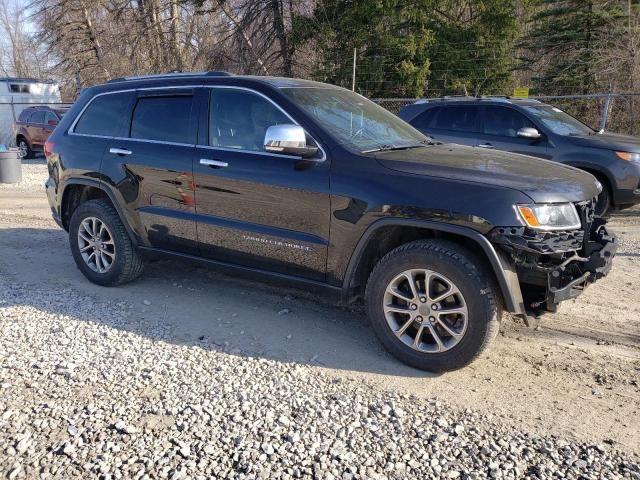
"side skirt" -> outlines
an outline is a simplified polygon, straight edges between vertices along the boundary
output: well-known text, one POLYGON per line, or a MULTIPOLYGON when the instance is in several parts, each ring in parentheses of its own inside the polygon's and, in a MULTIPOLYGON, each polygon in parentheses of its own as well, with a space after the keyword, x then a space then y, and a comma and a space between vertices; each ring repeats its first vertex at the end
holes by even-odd
POLYGON ((260 269, 206 258, 193 255, 166 250, 140 246, 138 249, 146 258, 172 258, 185 260, 195 264, 206 265, 226 273, 246 279, 255 281, 256 279, 272 285, 275 284, 316 292, 342 304, 346 302, 346 296, 342 288, 325 283, 296 276, 264 270, 260 269))

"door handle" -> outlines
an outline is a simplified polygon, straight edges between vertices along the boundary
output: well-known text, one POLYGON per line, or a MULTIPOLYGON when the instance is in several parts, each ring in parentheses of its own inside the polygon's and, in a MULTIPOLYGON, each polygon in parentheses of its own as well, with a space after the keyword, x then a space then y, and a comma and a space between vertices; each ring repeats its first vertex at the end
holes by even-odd
POLYGON ((109 151, 109 153, 113 154, 122 155, 131 155, 132 153, 130 150, 118 148, 110 148, 109 151))
POLYGON ((200 159, 200 164, 212 167, 221 168, 228 167, 228 163, 223 161, 208 159, 200 159))
POLYGON ((482 148, 488 149, 492 149, 495 148, 492 144, 488 143, 484 143, 486 144, 478 144, 477 147, 482 148))

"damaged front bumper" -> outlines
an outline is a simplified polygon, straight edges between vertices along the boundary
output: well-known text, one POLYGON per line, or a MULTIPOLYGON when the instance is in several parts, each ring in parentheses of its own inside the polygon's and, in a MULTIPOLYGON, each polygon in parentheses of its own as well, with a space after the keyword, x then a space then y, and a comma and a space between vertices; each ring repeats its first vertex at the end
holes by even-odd
POLYGON ((580 230, 543 232, 526 227, 500 227, 492 230, 488 236, 491 242, 508 255, 515 266, 522 293, 524 305, 527 312, 536 316, 545 311, 555 312, 560 302, 577 297, 590 285, 609 273, 618 244, 616 235, 608 231, 605 225, 607 220, 599 218, 592 218, 585 222, 587 228, 580 230))

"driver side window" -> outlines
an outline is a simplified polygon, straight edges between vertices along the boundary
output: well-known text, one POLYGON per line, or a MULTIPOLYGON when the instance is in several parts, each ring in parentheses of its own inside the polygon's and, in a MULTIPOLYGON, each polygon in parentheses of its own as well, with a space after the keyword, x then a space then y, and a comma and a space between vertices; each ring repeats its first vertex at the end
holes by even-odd
POLYGON ((252 92, 237 89, 215 88, 211 91, 209 115, 209 145, 242 150, 257 151, 263 151, 263 143, 268 127, 280 124, 288 124, 293 123, 281 110, 265 98, 252 92))
POLYGON ((490 135, 508 137, 517 137, 518 130, 525 128, 536 128, 536 126, 522 114, 514 109, 500 106, 485 106, 484 129, 484 135, 490 135))

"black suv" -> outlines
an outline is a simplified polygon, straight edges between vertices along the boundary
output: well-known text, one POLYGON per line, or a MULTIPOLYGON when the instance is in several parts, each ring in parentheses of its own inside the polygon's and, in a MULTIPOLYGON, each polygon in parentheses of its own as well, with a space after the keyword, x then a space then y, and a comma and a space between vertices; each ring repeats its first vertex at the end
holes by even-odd
POLYGON ((45 145, 49 174, 46 189, 54 218, 69 234, 71 251, 79 268, 90 281, 103 285, 119 285, 139 277, 147 256, 167 255, 184 260, 196 260, 276 281, 292 281, 313 292, 333 292, 345 302, 364 300, 372 328, 389 351, 407 363, 422 369, 441 371, 459 368, 475 359, 497 333, 503 309, 521 315, 555 310, 559 302, 573 297, 609 271, 617 242, 593 211, 600 185, 592 175, 570 167, 502 152, 435 143, 396 116, 354 92, 325 84, 286 78, 232 76, 214 72, 117 79, 84 91, 45 145))
POLYGON ((631 136, 598 132, 557 108, 532 99, 513 99, 497 97, 445 97, 437 99, 422 100, 405 107, 399 112, 399 116, 425 134, 438 140, 483 148, 509 151, 564 163, 589 172, 599 180, 603 187, 598 199, 596 210, 599 215, 604 215, 610 207, 621 209, 640 203, 640 138, 631 136))

